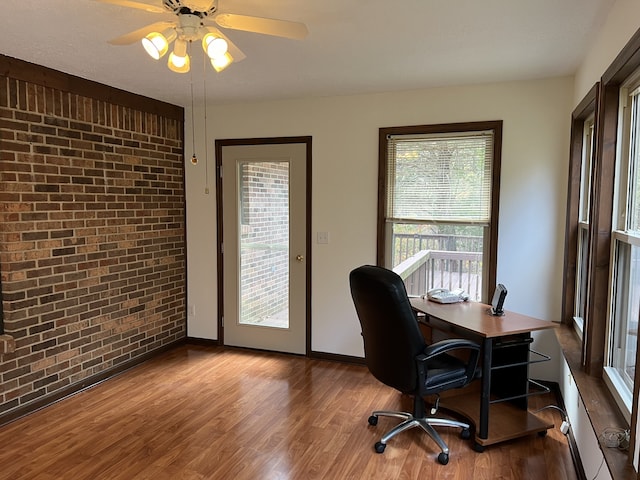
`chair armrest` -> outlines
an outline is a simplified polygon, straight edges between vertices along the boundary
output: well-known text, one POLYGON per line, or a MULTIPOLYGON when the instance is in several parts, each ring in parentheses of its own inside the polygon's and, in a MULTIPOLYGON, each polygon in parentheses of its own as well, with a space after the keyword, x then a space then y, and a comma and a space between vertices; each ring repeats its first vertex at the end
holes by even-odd
POLYGON ((474 379, 478 362, 480 350, 480 345, 467 339, 445 339, 429 345, 425 349, 423 354, 419 354, 416 358, 418 368, 418 372, 422 382, 426 375, 426 365, 429 360, 450 351, 459 349, 464 350, 469 350, 469 358, 465 366, 465 375, 467 378, 466 383, 470 382, 474 379))
POLYGON ((441 354, 452 350, 461 349, 468 349, 478 351, 480 350, 480 345, 467 339, 445 339, 429 345, 425 348, 424 352, 425 360, 427 360, 441 354))

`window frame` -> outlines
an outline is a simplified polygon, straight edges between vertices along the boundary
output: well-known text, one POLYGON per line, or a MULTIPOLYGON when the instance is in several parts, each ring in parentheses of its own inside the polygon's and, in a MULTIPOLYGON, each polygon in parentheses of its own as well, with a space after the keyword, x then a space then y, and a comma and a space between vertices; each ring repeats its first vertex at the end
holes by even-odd
MULTIPOLYGON (((592 168, 591 205, 589 215, 589 258, 586 319, 583 334, 581 356, 574 355, 571 345, 570 335, 560 334, 567 361, 575 367, 579 365, 582 369, 572 372, 577 383, 587 387, 586 398, 598 405, 611 408, 594 408, 590 410, 591 421, 598 432, 613 425, 631 431, 629 453, 623 453, 616 449, 602 449, 613 476, 621 478, 626 475, 630 464, 636 469, 640 463, 640 443, 637 438, 640 433, 640 369, 636 368, 631 402, 632 406, 630 422, 624 419, 622 411, 613 400, 612 386, 604 383, 605 349, 607 341, 608 313, 612 301, 609 294, 610 276, 615 263, 611 254, 612 250, 615 184, 614 175, 620 140, 619 125, 620 88, 640 67, 640 28, 626 44, 604 73, 601 79, 580 103, 572 114, 565 248, 562 323, 571 326, 575 292, 575 285, 579 184, 582 125, 589 112, 595 111, 595 154, 592 168)), ((636 350, 636 364, 640 365, 640 350, 636 350)))
POLYGON ((580 227, 586 216, 587 236, 587 242, 583 247, 586 251, 587 262, 585 274, 587 278, 587 292, 583 307, 584 314, 582 328, 577 331, 582 338, 588 324, 588 309, 590 269, 590 227, 592 223, 593 191, 594 186, 593 173, 596 160, 597 144, 597 108, 600 84, 596 83, 572 113, 567 204, 567 214, 566 218, 563 299, 561 320, 564 324, 576 326, 575 315, 578 300, 578 267, 580 259, 579 243, 580 227), (592 139, 592 160, 589 173, 591 178, 589 184, 589 194, 590 198, 588 212, 584 212, 584 187, 583 176, 585 172, 584 160, 586 156, 585 130, 590 118, 593 118, 594 129, 592 139))
POLYGON ((591 183, 595 151, 595 106, 582 122, 582 139, 580 151, 580 176, 578 196, 578 209, 576 243, 575 294, 573 313, 573 325, 582 340, 587 307, 589 270, 589 221, 591 206, 591 183))
POLYGON ((384 266, 387 247, 390 240, 386 224, 387 200, 388 140, 389 136, 412 135, 425 135, 463 133, 489 131, 493 131, 493 147, 491 193, 491 212, 489 224, 484 240, 485 244, 483 259, 486 271, 483 272, 482 302, 488 302, 488 292, 492 292, 496 284, 498 231, 501 157, 502 145, 502 119, 493 121, 467 122, 443 124, 421 125, 379 128, 379 159, 378 192, 377 233, 377 250, 376 261, 379 266, 384 266))
POLYGON ((629 322, 629 310, 633 310, 628 301, 631 294, 630 285, 632 281, 632 250, 640 247, 640 231, 631 229, 631 211, 639 205, 632 206, 634 184, 634 171, 640 168, 640 153, 631 149, 631 143, 635 141, 640 133, 640 119, 636 116, 640 108, 640 66, 618 88, 619 97, 615 165, 614 188, 611 229, 610 276, 608 288, 608 307, 606 321, 606 332, 604 346, 603 379, 627 422, 631 422, 634 384, 637 380, 624 373, 620 373, 620 360, 627 357, 628 347, 627 339, 629 322))

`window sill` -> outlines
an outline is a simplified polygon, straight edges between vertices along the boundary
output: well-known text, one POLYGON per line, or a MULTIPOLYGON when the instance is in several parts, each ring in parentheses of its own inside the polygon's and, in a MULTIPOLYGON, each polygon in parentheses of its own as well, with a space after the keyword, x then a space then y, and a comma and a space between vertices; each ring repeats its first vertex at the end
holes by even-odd
POLYGON ((581 342, 573 326, 560 325, 555 331, 561 348, 572 375, 590 421, 597 437, 612 479, 617 480, 637 479, 637 475, 629 461, 629 453, 615 448, 610 448, 603 445, 600 440, 600 434, 609 428, 629 429, 629 425, 625 420, 616 403, 602 379, 588 375, 583 369, 581 363, 581 342))
POLYGON ((0 335, 0 354, 13 353, 15 350, 15 341, 13 337, 9 335, 0 335))

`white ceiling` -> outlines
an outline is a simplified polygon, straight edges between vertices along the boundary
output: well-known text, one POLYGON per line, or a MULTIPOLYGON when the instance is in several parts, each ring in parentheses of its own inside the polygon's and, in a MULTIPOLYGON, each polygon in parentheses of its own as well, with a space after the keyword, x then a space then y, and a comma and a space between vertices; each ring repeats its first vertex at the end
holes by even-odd
MULTIPOLYGON (((587 50, 592 33, 602 22, 615 0, 285 0, 220 0, 219 11, 304 22, 309 30, 308 38, 300 41, 231 30, 222 30, 246 54, 247 58, 218 74, 208 67, 205 75, 201 49, 197 48, 192 64, 192 74, 179 74, 169 71, 164 60, 153 61, 138 43, 127 46, 112 46, 106 41, 161 19, 160 15, 90 0, 1 0, 0 29, 0 53, 32 62, 147 96, 183 106, 189 106, 191 85, 197 101, 202 98, 205 83, 208 102, 228 102, 367 93, 441 86, 543 78, 573 74, 587 50)), ((142 3, 161 4, 161 0, 137 0, 142 3)))

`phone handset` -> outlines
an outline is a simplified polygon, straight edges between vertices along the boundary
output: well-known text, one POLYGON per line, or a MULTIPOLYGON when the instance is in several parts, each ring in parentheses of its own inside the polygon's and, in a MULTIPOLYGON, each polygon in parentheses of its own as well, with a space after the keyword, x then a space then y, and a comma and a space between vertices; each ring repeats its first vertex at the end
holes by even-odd
POLYGON ((449 292, 449 290, 442 288, 432 288, 434 289, 430 289, 427 293, 427 296, 430 296, 441 293, 445 293, 449 292))
POLYGON ((465 291, 461 289, 456 289, 452 291, 442 288, 436 288, 428 290, 425 296, 429 300, 439 303, 455 303, 469 300, 469 295, 465 291))

